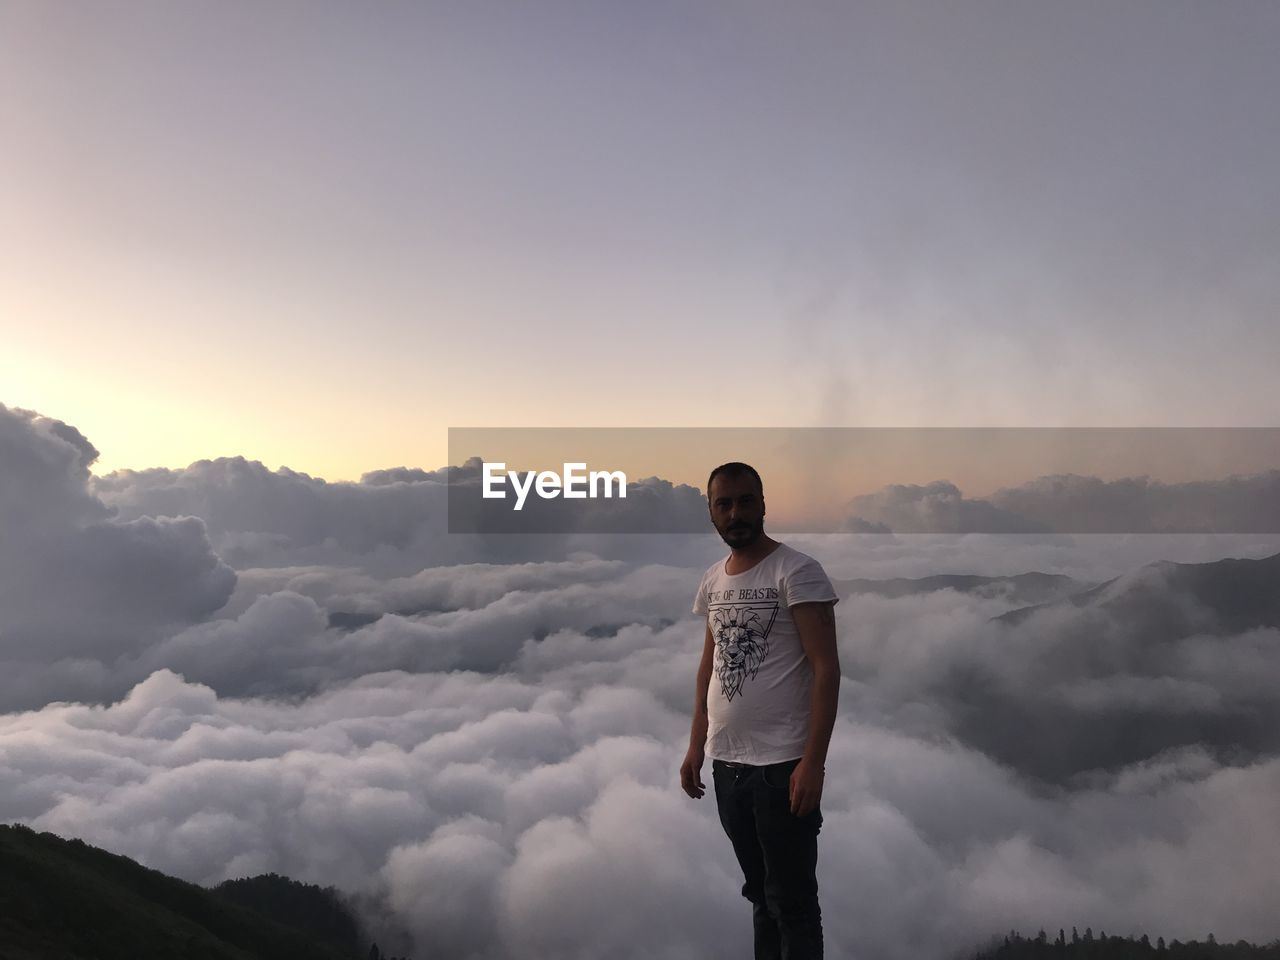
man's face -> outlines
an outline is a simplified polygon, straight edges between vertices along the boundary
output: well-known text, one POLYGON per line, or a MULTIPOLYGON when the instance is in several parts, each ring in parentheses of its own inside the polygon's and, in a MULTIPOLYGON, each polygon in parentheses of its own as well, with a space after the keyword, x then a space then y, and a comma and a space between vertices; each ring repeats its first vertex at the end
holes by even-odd
POLYGON ((765 514, 764 500, 755 479, 749 474, 730 476, 720 474, 713 480, 709 492, 709 510, 712 522, 724 541, 733 549, 743 549, 755 542, 763 533, 763 522, 765 514))

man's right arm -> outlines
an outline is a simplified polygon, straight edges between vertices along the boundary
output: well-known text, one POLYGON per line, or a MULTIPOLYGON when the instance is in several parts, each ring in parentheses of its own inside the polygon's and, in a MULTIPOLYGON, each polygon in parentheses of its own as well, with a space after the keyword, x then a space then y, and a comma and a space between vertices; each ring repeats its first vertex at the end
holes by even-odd
POLYGON ((709 622, 706 627, 703 653, 697 674, 694 705, 689 747, 680 771, 682 789, 691 797, 699 798, 705 794, 705 786, 700 775, 705 758, 705 743, 708 727, 708 712, 707 697, 713 670, 714 642, 709 622))

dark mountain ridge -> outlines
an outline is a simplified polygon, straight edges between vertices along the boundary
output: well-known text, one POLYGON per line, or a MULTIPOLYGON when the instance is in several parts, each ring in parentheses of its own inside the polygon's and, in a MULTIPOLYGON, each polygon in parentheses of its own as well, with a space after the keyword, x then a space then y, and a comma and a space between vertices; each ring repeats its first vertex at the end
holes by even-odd
POLYGON ((891 598, 910 596, 948 589, 989 598, 1000 598, 1016 603, 1037 604, 1059 599, 1088 588, 1092 585, 1064 575, 1029 572, 1010 576, 988 576, 964 574, 939 574, 920 578, 858 579, 832 580, 838 595, 872 594, 891 598))
POLYGON ((231 882, 225 891, 211 890, 140 865, 130 858, 16 823, 0 825, 0 960, 135 960, 140 957, 178 957, 191 960, 363 960, 367 950, 356 921, 335 893, 279 877, 231 882), (273 902, 293 904, 277 917, 269 915, 273 902))
POLYGON ((1202 750, 1221 763, 1246 763, 1280 752, 1280 688, 1268 676, 1280 677, 1280 650, 1266 630, 1280 627, 1280 554, 1260 559, 1230 558, 1201 563, 1153 562, 1069 597, 1007 612, 990 620, 997 628, 970 656, 955 661, 928 693, 950 716, 950 730, 966 743, 1033 778, 1055 784, 1094 779, 1169 751, 1202 750))
POLYGON ((1251 628, 1280 625, 1280 553, 1262 559, 1228 558, 1200 563, 1183 563, 1161 560, 1066 597, 1012 610, 992 619, 1013 626, 1040 612, 1056 609, 1095 608, 1121 622, 1149 627, 1158 625, 1166 636, 1186 636, 1196 631, 1218 635, 1239 633, 1251 628))

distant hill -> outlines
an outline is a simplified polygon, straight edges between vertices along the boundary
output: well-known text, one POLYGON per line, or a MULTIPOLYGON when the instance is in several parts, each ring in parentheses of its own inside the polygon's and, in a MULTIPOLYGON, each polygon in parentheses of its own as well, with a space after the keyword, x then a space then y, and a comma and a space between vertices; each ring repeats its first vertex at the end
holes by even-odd
POLYGON ((0 825, 0 960, 137 960, 141 958, 178 958, 196 960, 363 960, 367 954, 359 949, 354 918, 341 919, 343 908, 332 894, 280 877, 247 883, 237 880, 220 893, 149 869, 124 856, 18 824, 0 825), (280 909, 278 921, 263 912, 280 909))
POLYGON ((1090 588, 1093 584, 1079 581, 1064 575, 1029 572, 1010 576, 987 576, 960 574, 943 574, 917 578, 863 579, 833 580, 833 585, 840 596, 867 594, 898 598, 949 589, 986 598, 1000 598, 1012 603, 1038 604, 1059 599, 1090 588))
POLYGON ((362 937, 359 924, 336 890, 303 883, 274 873, 225 881, 212 888, 213 892, 225 899, 254 911, 270 919, 297 929, 324 943, 340 948, 354 955, 361 952, 362 937))
POLYGON ((1068 597, 1007 612, 991 619, 997 630, 981 641, 981 655, 954 660, 928 694, 949 715, 949 730, 968 745, 1030 777, 1060 784, 1113 771, 1175 749, 1193 748, 1206 751, 1220 762, 1241 763, 1280 752, 1280 697, 1263 676, 1275 656, 1274 638, 1263 634, 1237 642, 1251 628, 1280 628, 1280 554, 1261 559, 1224 559, 1201 563, 1153 562, 1068 597))
POLYGON ((1162 936, 1153 942, 1147 934, 1139 938, 1110 936, 1103 932, 1095 939, 1090 929, 1083 937, 1073 928, 1070 937, 1061 929, 1053 940, 1043 930, 1034 938, 1023 937, 1015 931, 973 956, 970 960, 1050 960, 1054 958, 1079 958, 1083 960, 1204 960, 1280 960, 1280 940, 1261 947, 1242 940, 1229 944, 1218 944, 1211 933, 1204 942, 1195 940, 1184 942, 1173 939, 1166 943, 1162 936))
POLYGON ((1224 559, 1202 563, 1158 561, 1067 597, 1012 610, 992 619, 1009 624, 1019 624, 1040 610, 1095 607, 1127 627, 1145 633, 1156 629, 1167 638, 1187 636, 1193 633, 1234 634, 1258 626, 1280 626, 1280 553, 1263 559, 1224 559))

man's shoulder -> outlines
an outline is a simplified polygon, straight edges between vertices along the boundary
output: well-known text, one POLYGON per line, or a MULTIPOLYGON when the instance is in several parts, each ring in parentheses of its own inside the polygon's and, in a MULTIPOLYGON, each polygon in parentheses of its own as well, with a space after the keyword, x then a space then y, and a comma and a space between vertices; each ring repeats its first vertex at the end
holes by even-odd
POLYGON ((777 551, 779 563, 790 571, 810 565, 814 565, 821 569, 822 565, 817 559, 780 541, 777 551))
POLYGON ((788 548, 788 554, 782 558, 779 570, 779 580, 785 587, 788 605, 811 602, 839 602, 833 583, 819 560, 794 548, 788 548))

